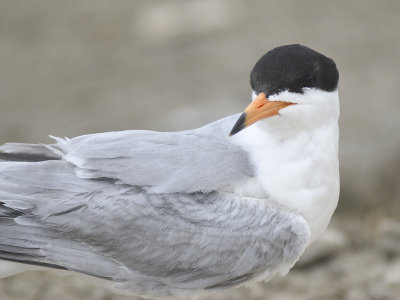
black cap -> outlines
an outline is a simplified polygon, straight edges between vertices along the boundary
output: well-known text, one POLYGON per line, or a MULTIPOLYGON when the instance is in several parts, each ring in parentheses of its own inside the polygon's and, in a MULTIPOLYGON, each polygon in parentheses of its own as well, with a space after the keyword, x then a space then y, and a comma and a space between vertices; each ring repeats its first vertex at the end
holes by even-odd
POLYGON ((285 91, 299 93, 303 93, 303 88, 307 87, 320 89, 326 91, 332 91, 337 89, 339 74, 335 62, 331 59, 305 46, 295 44, 282 46, 275 48, 263 55, 255 65, 250 75, 251 85, 252 89, 258 94, 263 91, 267 97, 285 91))

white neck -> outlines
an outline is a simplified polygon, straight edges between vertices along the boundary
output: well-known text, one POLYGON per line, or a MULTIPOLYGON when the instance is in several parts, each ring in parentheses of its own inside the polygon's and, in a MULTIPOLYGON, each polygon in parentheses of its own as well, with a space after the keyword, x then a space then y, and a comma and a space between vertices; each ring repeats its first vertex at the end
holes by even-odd
POLYGON ((301 215, 309 222, 311 229, 311 241, 315 239, 327 226, 337 205, 339 193, 339 176, 338 145, 339 131, 338 126, 339 104, 337 91, 333 92, 326 92, 313 90, 302 95, 285 92, 269 99, 297 102, 299 104, 290 106, 280 111, 281 116, 277 116, 262 120, 247 128, 232 137, 232 142, 239 145, 249 152, 250 159, 255 169, 258 183, 269 196, 268 200, 288 210, 301 215))

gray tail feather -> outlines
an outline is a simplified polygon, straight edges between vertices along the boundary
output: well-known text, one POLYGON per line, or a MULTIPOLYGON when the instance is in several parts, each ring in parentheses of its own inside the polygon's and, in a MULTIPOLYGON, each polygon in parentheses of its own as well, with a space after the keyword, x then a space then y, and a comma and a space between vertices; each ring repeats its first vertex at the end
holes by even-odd
MULTIPOLYGON (((56 269, 75 271, 103 279, 109 280, 118 281, 118 274, 120 267, 117 263, 109 260, 103 256, 92 251, 89 247, 82 243, 63 236, 61 233, 53 229, 35 226, 28 226, 17 224, 12 217, 10 218, 10 213, 4 214, 0 214, 0 259, 8 261, 56 269)), ((0 209, 4 210, 4 206, 0 205, 0 209)), ((12 215, 18 214, 15 211, 12 215)))
POLYGON ((10 209, 0 202, 0 259, 15 262, 39 266, 61 269, 67 269, 67 268, 48 261, 41 248, 45 245, 44 239, 54 236, 51 232, 51 230, 45 230, 41 229, 37 230, 16 224, 14 218, 18 217, 21 213, 21 212, 10 209))
MULTIPOLYGON (((58 226, 50 222, 44 217, 35 213, 36 208, 46 210, 46 203, 54 197, 55 200, 82 192, 82 189, 75 184, 75 176, 71 171, 69 164, 54 159, 61 159, 45 146, 20 144, 16 145, 6 144, 0 148, 1 153, 7 161, 0 162, 0 259, 10 261, 39 266, 76 271, 100 278, 116 281, 123 281, 129 276, 120 263, 111 259, 105 254, 80 240, 79 234, 67 230, 62 225, 58 226), (16 162, 10 158, 15 158, 29 160, 29 162, 16 162), (69 187, 73 188, 69 194, 63 189, 69 187), (39 158, 47 160, 42 162, 32 162, 41 160, 39 158), (54 191, 58 191, 61 195, 56 195, 54 191)), ((79 203, 62 211, 62 213, 83 207, 79 203)))
POLYGON ((12 143, 7 143, 0 147, 0 161, 5 161, 36 162, 50 160, 56 160, 60 159, 60 156, 49 149, 51 148, 57 148, 57 145, 52 145, 49 147, 45 145, 39 144, 12 143))

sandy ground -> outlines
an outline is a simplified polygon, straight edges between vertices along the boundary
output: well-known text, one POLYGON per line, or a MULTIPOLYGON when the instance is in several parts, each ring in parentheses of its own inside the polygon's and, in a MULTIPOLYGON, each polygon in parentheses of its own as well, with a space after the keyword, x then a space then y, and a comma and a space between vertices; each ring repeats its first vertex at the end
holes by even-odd
MULTIPOLYGON (((0 142, 50 142, 47 134, 72 137, 83 133, 129 129, 175 130, 195 127, 242 110, 250 100, 248 73, 257 59, 269 49, 282 44, 299 43, 309 46, 335 59, 340 72, 341 118, 341 197, 339 207, 326 234, 307 251, 303 259, 288 276, 248 288, 235 289, 221 294, 211 295, 208 299, 399 299, 400 289, 400 102, 396 94, 400 80, 400 1, 247 1, 231 0, 211 1, 109 1, 101 0, 75 1, 39 0, 34 1, 0 0, 0 142)), ((27 300, 32 299, 133 299, 115 295, 73 277, 58 277, 42 272, 32 272, 0 280, 0 299, 27 300)))

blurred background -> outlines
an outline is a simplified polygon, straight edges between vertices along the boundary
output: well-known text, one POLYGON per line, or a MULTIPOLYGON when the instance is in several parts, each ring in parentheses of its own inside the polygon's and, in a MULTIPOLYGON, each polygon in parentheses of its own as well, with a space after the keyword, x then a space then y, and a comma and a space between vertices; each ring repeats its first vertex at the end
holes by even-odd
MULTIPOLYGON (((49 143, 48 134, 71 137, 88 133, 128 129, 176 130, 194 128, 227 115, 242 111, 250 100, 249 72, 260 56, 270 49, 283 44, 302 43, 336 60, 340 75, 341 119, 340 159, 341 163, 341 191, 340 204, 326 233, 308 251, 288 276, 269 282, 209 296, 207 300, 216 299, 400 299, 400 100, 398 94, 400 79, 400 2, 396 0, 322 1, 292 0, 288 1, 202 0, 171 1, 41 0, 30 1, 14 0, 0 0, 0 144, 7 142, 49 143)), ((71 276, 60 278, 44 272, 31 272, 0 280, 0 296, 1 300, 66 299, 127 300, 132 298, 115 295, 104 289, 71 276)))

